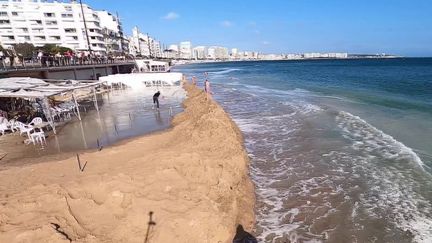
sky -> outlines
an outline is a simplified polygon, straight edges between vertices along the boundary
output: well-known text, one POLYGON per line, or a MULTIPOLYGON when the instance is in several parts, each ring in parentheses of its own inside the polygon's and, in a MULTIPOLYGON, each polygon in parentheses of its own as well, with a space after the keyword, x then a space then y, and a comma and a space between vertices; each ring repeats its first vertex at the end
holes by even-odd
POLYGON ((407 56, 432 56, 432 0, 259 0, 122 0, 83 0, 96 10, 105 10, 119 14, 125 33, 130 34, 133 27, 137 25, 141 32, 146 33, 165 44, 177 44, 181 41, 191 41, 193 46, 202 45, 219 45, 242 50, 257 51, 264 53, 342 52, 369 54, 383 53, 407 56))

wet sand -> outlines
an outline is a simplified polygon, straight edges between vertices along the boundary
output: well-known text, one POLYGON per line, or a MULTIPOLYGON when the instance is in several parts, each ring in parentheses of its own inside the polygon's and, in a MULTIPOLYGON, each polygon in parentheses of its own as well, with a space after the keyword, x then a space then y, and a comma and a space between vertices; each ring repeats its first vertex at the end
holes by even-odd
POLYGON ((185 85, 189 97, 184 102, 184 112, 176 116, 173 121, 173 128, 163 132, 130 140, 121 144, 98 151, 87 152, 80 155, 82 166, 87 162, 84 170, 80 171, 76 157, 54 160, 45 157, 41 158, 42 163, 13 167, 0 171, 0 242, 145 242, 147 237, 149 242, 231 242, 234 235, 235 227, 239 222, 249 231, 254 225, 254 197, 253 186, 248 176, 248 159, 243 146, 243 139, 237 127, 219 105, 212 101, 206 101, 204 93, 191 86, 185 85), (153 212, 152 220, 156 223, 149 226, 149 212, 153 212))

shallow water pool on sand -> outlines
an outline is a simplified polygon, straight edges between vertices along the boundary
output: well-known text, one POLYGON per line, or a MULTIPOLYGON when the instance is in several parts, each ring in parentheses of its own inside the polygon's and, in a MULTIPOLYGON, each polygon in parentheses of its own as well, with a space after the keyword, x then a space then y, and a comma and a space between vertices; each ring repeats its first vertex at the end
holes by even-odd
POLYGON ((185 91, 180 87, 160 87, 161 94, 159 110, 153 108, 152 97, 157 88, 149 88, 148 90, 138 91, 129 89, 117 90, 99 96, 99 111, 95 110, 92 103, 85 112, 81 107, 82 122, 73 116, 71 121, 62 126, 57 128, 57 135, 50 134, 47 139, 47 145, 43 146, 37 145, 38 146, 19 144, 14 144, 11 146, 26 146, 22 150, 2 148, 4 153, 8 153, 8 157, 16 159, 30 157, 34 157, 58 153, 79 151, 89 149, 95 149, 99 147, 112 145, 120 141, 137 136, 165 129, 169 127, 173 116, 183 110, 181 104, 185 96, 185 91))

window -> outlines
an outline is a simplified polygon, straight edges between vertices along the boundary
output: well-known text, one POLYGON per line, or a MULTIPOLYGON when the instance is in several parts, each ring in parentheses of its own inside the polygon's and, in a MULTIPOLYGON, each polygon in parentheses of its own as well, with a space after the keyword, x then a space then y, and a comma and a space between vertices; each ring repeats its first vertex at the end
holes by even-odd
POLYGON ((22 40, 23 39, 27 41, 31 40, 30 39, 30 36, 20 36, 22 40))
POLYGON ((8 16, 7 12, 0 12, 0 16, 8 16))
POLYGON ((92 35, 91 39, 94 40, 97 38, 93 36, 92 35))
POLYGON ((28 28, 20 28, 21 31, 27 33, 28 32, 28 28))
POLYGON ((44 13, 44 16, 47 17, 55 17, 55 13, 44 13))
POLYGON ((18 12, 12 12, 12 16, 18 16, 18 12))
POLYGON ((76 29, 74 28, 66 28, 65 31, 67 33, 76 33, 76 29))
POLYGON ((42 21, 40 20, 31 20, 30 23, 31 21, 31 25, 41 25, 42 23, 42 21))
POLYGON ((0 20, 0 24, 10 24, 10 20, 0 20))
POLYGON ((72 7, 70 6, 64 6, 65 11, 72 11, 72 7))
POLYGON ((98 45, 96 44, 92 44, 93 47, 96 47, 98 45))
POLYGON ((73 14, 67 13, 61 15, 63 19, 64 18, 73 18, 73 14))
POLYGON ((57 25, 57 21, 46 21, 46 25, 57 25))
POLYGON ((54 40, 60 40, 60 36, 51 36, 50 38, 54 40))

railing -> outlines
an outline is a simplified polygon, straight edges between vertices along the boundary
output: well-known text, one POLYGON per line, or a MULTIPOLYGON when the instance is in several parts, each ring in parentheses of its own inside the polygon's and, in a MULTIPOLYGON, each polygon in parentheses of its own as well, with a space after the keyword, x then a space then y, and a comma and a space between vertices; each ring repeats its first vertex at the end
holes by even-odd
POLYGON ((40 59, 35 58, 28 60, 19 60, 16 58, 12 62, 9 57, 3 58, 0 62, 0 72, 4 72, 22 70, 31 70, 45 68, 73 67, 85 66, 94 65, 119 64, 134 63, 134 59, 124 57, 116 58, 111 58, 97 57, 89 58, 67 57, 64 56, 60 57, 44 57, 40 59))

